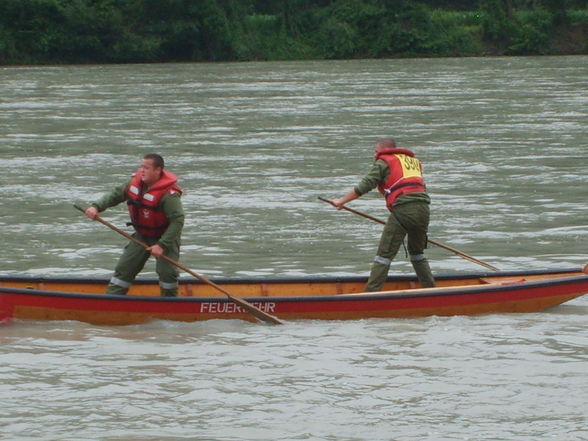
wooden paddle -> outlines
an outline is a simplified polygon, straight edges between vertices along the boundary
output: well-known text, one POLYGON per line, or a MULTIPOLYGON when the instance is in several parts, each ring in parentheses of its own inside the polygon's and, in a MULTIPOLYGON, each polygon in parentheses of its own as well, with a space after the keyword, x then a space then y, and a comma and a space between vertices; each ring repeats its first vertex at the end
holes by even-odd
MULTIPOLYGON (((490 269, 494 271, 499 271, 499 269, 485 262, 479 260, 454 248, 428 238, 428 242, 434 245, 452 252, 470 261, 483 266, 490 269)), ((362 212, 355 210, 343 205, 341 208, 350 212, 371 220, 385 225, 387 223, 380 219, 371 216, 362 212)), ((319 196, 318 199, 322 201, 326 202, 336 207, 334 203, 331 200, 323 198, 319 196)))
MULTIPOLYGON (((201 281, 211 286, 225 294, 230 300, 238 305, 242 308, 247 311, 260 320, 274 324, 284 324, 281 320, 276 317, 265 312, 241 298, 235 296, 220 286, 204 277, 194 272, 185 266, 166 256, 163 254, 160 258, 172 264, 201 281)), ((146 249, 150 248, 147 245, 126 232, 106 221, 97 215, 94 219, 99 222, 146 249)), ((85 213, 85 210, 76 204, 73 204, 75 208, 84 213, 85 213)))

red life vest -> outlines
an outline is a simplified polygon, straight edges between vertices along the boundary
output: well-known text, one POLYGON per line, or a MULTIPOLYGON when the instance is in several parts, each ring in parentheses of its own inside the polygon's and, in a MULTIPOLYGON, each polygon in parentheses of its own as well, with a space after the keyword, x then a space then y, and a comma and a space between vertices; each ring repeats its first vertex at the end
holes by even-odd
POLYGON ((396 199, 403 194, 415 192, 426 192, 425 184, 422 172, 422 166, 420 162, 410 150, 398 148, 387 148, 376 153, 375 158, 384 160, 388 165, 390 173, 386 181, 378 185, 378 190, 384 195, 388 209, 391 210, 396 199))
POLYGON ((182 193, 181 188, 176 185, 177 177, 172 173, 164 170, 159 180, 146 192, 139 171, 133 174, 132 179, 126 190, 127 196, 127 203, 131 220, 129 224, 133 226, 138 233, 144 236, 158 238, 162 236, 169 224, 166 214, 158 207, 162 197, 166 194, 182 193))

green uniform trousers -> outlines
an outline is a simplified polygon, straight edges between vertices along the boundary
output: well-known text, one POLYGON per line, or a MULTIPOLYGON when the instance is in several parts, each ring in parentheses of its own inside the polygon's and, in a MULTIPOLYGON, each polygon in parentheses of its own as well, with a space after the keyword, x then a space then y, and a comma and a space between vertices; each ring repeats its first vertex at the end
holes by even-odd
POLYGON ((391 213, 382 233, 377 254, 372 265, 371 272, 365 290, 370 292, 381 290, 387 278, 391 262, 399 250, 406 236, 408 236, 407 247, 411 262, 422 287, 435 287, 435 282, 430 268, 424 253, 427 243, 427 233, 429 221, 429 203, 416 201, 402 204, 394 207, 391 213))
MULTIPOLYGON (((145 264, 151 255, 145 248, 131 241, 125 247, 116 267, 106 291, 107 294, 112 294, 125 295, 138 274, 143 268, 145 264)), ((162 296, 177 296, 178 288, 179 271, 176 266, 163 259, 156 259, 156 271, 159 277, 160 292, 162 296)), ((175 243, 174 246, 166 248, 164 254, 174 261, 178 261, 180 248, 179 243, 175 243)), ((157 243, 158 238, 150 238, 134 233, 133 237, 146 244, 151 246, 157 243)))

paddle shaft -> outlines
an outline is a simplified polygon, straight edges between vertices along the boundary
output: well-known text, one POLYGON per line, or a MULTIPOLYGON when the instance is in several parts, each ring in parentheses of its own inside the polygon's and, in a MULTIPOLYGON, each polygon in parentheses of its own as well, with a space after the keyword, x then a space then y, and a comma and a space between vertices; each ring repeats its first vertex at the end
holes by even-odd
MULTIPOLYGON (((431 239, 428 239, 428 242, 438 247, 445 249, 454 253, 470 261, 483 266, 490 269, 494 271, 499 271, 499 269, 485 262, 479 260, 469 255, 449 246, 431 239)), ((380 219, 371 216, 365 213, 353 209, 343 205, 341 208, 350 212, 371 220, 385 225, 387 223, 380 219)), ((331 200, 320 197, 317 198, 320 200, 326 202, 336 207, 334 203, 331 200)))
MULTIPOLYGON (((241 298, 235 296, 220 286, 208 279, 194 272, 182 264, 162 254, 159 258, 160 258, 168 262, 203 282, 215 288, 224 294, 232 301, 246 310, 257 318, 263 321, 274 324, 284 324, 281 320, 274 316, 265 312, 241 298)), ((108 222, 97 215, 94 219, 133 242, 146 249, 150 247, 131 235, 108 222)), ((84 213, 85 213, 85 210, 76 204, 73 204, 75 208, 84 213)))

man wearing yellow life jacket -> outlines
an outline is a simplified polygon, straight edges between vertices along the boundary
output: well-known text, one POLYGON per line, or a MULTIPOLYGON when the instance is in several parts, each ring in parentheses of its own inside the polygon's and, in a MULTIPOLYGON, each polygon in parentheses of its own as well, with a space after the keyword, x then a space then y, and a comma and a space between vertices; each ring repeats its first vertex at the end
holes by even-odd
MULTIPOLYGON (((147 154, 142 160, 140 168, 127 183, 112 190, 90 206, 85 213, 90 219, 94 219, 98 213, 126 201, 128 206, 131 222, 135 230, 134 237, 149 246, 147 250, 131 241, 126 245, 105 293, 125 295, 138 274, 143 268, 150 255, 157 257, 164 255, 175 261, 179 260, 180 240, 184 222, 184 213, 180 198, 182 191, 177 184, 177 177, 172 173, 164 169, 164 160, 159 154, 147 154)), ((177 296, 179 273, 177 267, 163 259, 157 259, 156 266, 162 296, 177 296)))
POLYGON ((344 205, 377 187, 385 198, 387 207, 391 213, 382 233, 377 254, 374 260, 366 287, 366 291, 380 291, 386 280, 391 262, 397 253, 406 236, 408 236, 407 245, 411 263, 422 287, 435 287, 435 281, 424 253, 427 243, 427 235, 430 213, 430 198, 426 192, 421 163, 410 150, 397 148, 394 139, 386 138, 378 141, 375 146, 375 161, 370 171, 357 186, 342 197, 331 201, 339 210, 344 205))

